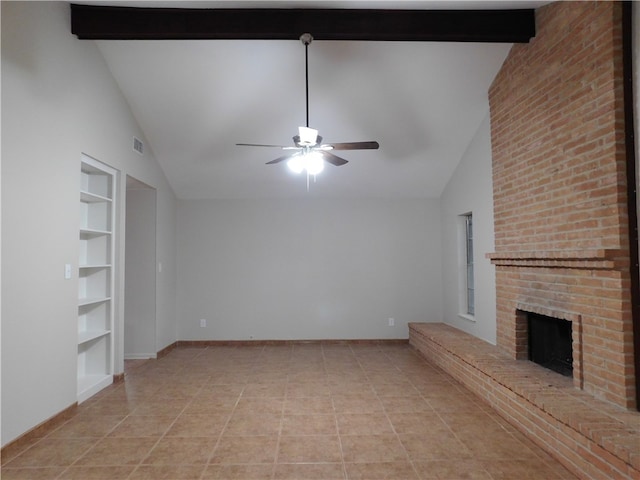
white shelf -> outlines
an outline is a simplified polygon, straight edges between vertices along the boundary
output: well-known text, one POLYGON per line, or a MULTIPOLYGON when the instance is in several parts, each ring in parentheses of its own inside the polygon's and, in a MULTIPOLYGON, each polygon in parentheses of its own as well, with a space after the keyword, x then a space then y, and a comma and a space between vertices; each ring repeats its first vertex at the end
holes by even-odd
POLYGON ((78 269, 100 269, 111 268, 111 264, 90 264, 86 265, 79 265, 78 269))
POLYGON ((111 251, 110 246, 112 238, 110 233, 102 230, 80 230, 80 240, 79 265, 111 265, 111 251))
POLYGON ((112 332, 109 330, 95 330, 91 331, 80 331, 78 335, 78 345, 80 345, 91 341, 105 336, 110 334, 112 332))
POLYGON ((84 306, 101 303, 103 302, 107 302, 111 300, 111 297, 90 297, 86 298, 79 298, 78 305, 79 306, 84 306))
POLYGON ((108 235, 112 235, 110 231, 85 228, 80 228, 80 236, 83 237, 89 238, 90 237, 96 237, 108 235))
POLYGON ((80 191, 80 201, 87 203, 92 203, 111 202, 112 200, 107 197, 86 191, 80 191))
POLYGON ((78 376, 77 383, 77 392, 78 390, 77 399, 80 404, 81 403, 113 383, 113 376, 110 374, 91 374, 87 375, 78 376))
POLYGON ((113 198, 114 191, 113 187, 115 175, 113 169, 88 157, 83 157, 81 166, 80 193, 85 192, 92 198, 100 198, 109 200, 113 198))

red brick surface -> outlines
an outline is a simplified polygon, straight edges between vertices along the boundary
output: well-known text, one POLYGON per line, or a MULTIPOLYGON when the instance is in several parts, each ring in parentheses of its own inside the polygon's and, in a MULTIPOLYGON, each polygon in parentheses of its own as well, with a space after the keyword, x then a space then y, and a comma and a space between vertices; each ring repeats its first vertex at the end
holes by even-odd
POLYGON ((581 479, 640 479, 640 414, 595 399, 590 395, 574 388, 572 381, 530 362, 514 360, 500 349, 466 333, 441 323, 410 323, 410 344, 429 360, 451 375, 489 404, 506 419, 554 457, 581 479))
POLYGON ((489 255, 496 268, 497 310, 497 343, 513 358, 526 358, 526 322, 518 321, 517 309, 539 312, 573 321, 575 385, 599 398, 627 408, 635 408, 635 403, 626 198, 622 61, 621 4, 614 2, 557 2, 538 9, 536 13, 537 34, 531 43, 515 45, 493 83, 489 93, 491 111, 495 230, 495 253, 489 255))

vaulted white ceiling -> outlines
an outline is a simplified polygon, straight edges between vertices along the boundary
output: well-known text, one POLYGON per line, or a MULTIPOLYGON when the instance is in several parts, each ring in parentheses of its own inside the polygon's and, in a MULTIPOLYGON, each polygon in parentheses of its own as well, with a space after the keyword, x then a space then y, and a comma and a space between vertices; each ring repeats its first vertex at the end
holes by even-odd
MULTIPOLYGON (((300 41, 211 40, 183 41, 100 41, 96 42, 143 130, 147 140, 179 198, 362 197, 439 197, 483 118, 488 114, 487 90, 512 45, 502 44, 403 42, 315 41, 309 46, 309 82, 310 126, 319 130, 325 141, 336 142, 378 140, 380 150, 335 152, 350 161, 342 167, 327 166, 307 190, 306 176, 292 174, 284 164, 264 165, 282 154, 280 149, 241 147, 235 143, 260 143, 290 145, 299 125, 305 124, 305 94, 304 47, 300 41)), ((381 8, 377 2, 340 2, 341 6, 381 8)), ((411 2, 411 8, 433 8, 434 2, 411 2)), ((279 7, 283 2, 260 2, 260 6, 279 7)))

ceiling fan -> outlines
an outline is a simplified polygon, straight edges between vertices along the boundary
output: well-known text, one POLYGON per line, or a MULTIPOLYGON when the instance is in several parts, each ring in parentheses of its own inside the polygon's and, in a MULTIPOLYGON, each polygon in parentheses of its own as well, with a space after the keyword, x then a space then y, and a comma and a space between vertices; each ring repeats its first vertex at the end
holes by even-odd
POLYGON ((293 137, 294 146, 260 144, 240 143, 235 145, 242 146, 266 147, 279 148, 288 152, 283 155, 266 163, 267 165, 279 163, 286 160, 288 165, 294 172, 299 173, 306 170, 307 175, 316 175, 324 169, 324 161, 338 167, 349 162, 331 152, 335 150, 358 150, 379 149, 379 144, 375 141, 336 143, 322 143, 322 137, 318 134, 318 130, 309 127, 309 97, 308 74, 308 47, 313 39, 312 34, 306 33, 299 38, 305 46, 305 76, 306 98, 306 126, 298 126, 298 134, 293 137))

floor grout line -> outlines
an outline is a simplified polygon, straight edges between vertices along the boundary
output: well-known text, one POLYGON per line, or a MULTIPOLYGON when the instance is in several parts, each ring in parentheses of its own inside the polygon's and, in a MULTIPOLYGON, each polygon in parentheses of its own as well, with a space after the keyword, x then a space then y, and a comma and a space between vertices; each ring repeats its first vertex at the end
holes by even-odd
MULTIPOLYGON (((452 440, 447 443, 467 445, 461 429, 453 422, 456 408, 462 410, 472 397, 446 374, 406 348, 363 345, 291 345, 283 350, 265 345, 258 347, 235 347, 178 348, 162 359, 137 367, 122 385, 106 390, 89 400, 92 404, 41 439, 52 438, 54 432, 95 408, 94 413, 105 417, 126 407, 128 412, 112 425, 105 419, 105 431, 69 465, 62 467, 53 478, 63 478, 82 471, 73 471, 90 451, 120 428, 138 413, 159 412, 152 417, 171 416, 167 425, 158 418, 148 419, 163 430, 158 434, 142 423, 131 423, 123 433, 136 438, 138 432, 149 432, 148 449, 133 465, 120 464, 131 480, 153 472, 177 472, 204 480, 223 472, 239 478, 250 469, 272 479, 306 471, 344 479, 358 478, 380 469, 380 474, 403 471, 407 478, 424 479, 428 468, 437 468, 461 472, 466 461, 490 478, 488 458, 492 455, 504 462, 493 473, 509 466, 513 459, 498 456, 505 448, 483 455, 471 454, 459 459, 447 449, 434 450, 411 432, 418 432, 432 421, 452 440), (195 439, 185 444, 205 447, 184 458, 180 450, 168 451, 170 458, 157 457, 169 445, 182 444, 173 440, 163 445, 164 440, 183 437, 195 439), (190 423, 200 421, 191 415, 217 416, 193 431, 185 430, 190 423), (261 458, 234 449, 246 446, 260 452, 261 458), (269 437, 267 445, 255 437, 269 437), (319 437, 313 441, 294 437, 319 437), (414 427, 412 421, 426 422, 414 427), (209 406, 208 397, 216 403, 209 406)), ((524 442, 487 409, 481 408, 477 428, 498 432, 509 444, 512 439, 524 442)), ((521 457, 539 463, 541 473, 531 472, 532 479, 546 480, 545 471, 565 480, 559 466, 532 448, 521 457)), ((25 459, 38 459, 37 441, 16 456, 35 448, 25 459)), ((92 454, 87 463, 101 463, 97 454, 92 454)), ((111 466, 86 465, 107 472, 111 466)), ((23 469, 28 476, 36 470, 23 469)))

